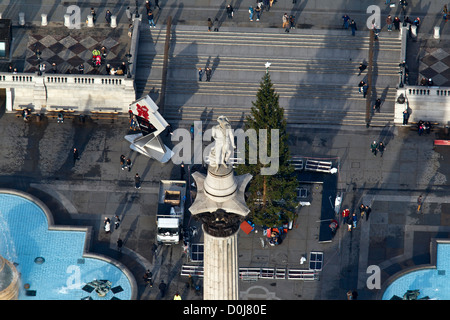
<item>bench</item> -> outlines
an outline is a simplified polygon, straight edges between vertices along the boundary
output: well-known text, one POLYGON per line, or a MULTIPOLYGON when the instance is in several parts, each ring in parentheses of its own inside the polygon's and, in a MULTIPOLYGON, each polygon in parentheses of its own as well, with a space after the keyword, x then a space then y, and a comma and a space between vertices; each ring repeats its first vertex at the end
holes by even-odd
MULTIPOLYGON (((417 131, 418 129, 418 122, 410 122, 408 123, 412 126, 410 126, 410 130, 412 130, 417 131)), ((439 122, 430 122, 431 126, 430 132, 431 131, 432 131, 436 130, 438 125, 439 125, 439 122)))
POLYGON ((94 120, 116 120, 119 114, 119 112, 117 111, 112 111, 96 110, 92 110, 91 113, 90 117, 94 120))

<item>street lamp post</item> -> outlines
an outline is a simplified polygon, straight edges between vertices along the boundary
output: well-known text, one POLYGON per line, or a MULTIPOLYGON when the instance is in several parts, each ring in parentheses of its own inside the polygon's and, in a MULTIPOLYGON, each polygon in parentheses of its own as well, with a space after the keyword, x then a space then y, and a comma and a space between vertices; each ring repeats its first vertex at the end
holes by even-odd
POLYGON ((138 9, 139 4, 138 6, 138 0, 136 0, 135 3, 136 7, 135 14, 135 18, 139 18, 140 17, 138 9))

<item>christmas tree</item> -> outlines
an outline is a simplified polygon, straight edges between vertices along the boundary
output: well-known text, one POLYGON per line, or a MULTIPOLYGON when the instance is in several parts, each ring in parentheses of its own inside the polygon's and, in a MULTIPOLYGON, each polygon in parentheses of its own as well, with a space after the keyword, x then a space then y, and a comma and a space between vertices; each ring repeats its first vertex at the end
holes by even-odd
MULTIPOLYGON (((279 226, 294 219, 296 215, 297 197, 298 182, 294 170, 293 166, 289 163, 290 155, 288 144, 288 135, 286 131, 286 121, 284 118, 284 109, 279 106, 279 96, 275 91, 268 72, 267 71, 260 83, 260 88, 256 97, 256 102, 252 102, 251 115, 246 118, 245 130, 254 129, 259 135, 257 140, 261 143, 261 136, 259 133, 261 129, 266 129, 268 134, 267 143, 268 143, 267 150, 271 151, 272 134, 279 134, 278 155, 278 171, 270 175, 265 175, 261 174, 262 169, 271 165, 261 163, 259 157, 256 164, 249 160, 249 142, 246 143, 246 148, 245 163, 239 165, 236 169, 237 174, 251 173, 254 176, 249 185, 247 195, 248 195, 247 204, 251 211, 251 218, 255 224, 257 224, 269 227, 279 226), (278 131, 271 131, 271 129, 278 129, 278 131)), ((257 146, 261 149, 261 145, 257 146)), ((267 155, 272 157, 275 155, 267 155)))

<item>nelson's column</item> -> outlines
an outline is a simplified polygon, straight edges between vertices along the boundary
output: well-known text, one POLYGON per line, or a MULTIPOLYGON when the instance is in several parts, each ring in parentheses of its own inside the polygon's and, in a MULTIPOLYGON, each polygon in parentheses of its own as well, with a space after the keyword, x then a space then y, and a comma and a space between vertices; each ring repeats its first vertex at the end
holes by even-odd
POLYGON ((246 187, 252 176, 248 174, 236 176, 231 165, 227 164, 230 157, 234 152, 235 145, 233 131, 226 117, 220 116, 217 120, 219 124, 212 128, 212 133, 215 143, 209 155, 209 162, 207 175, 196 172, 192 174, 197 186, 197 195, 193 204, 189 209, 194 216, 201 219, 204 233, 204 300, 235 300, 239 299, 238 282, 239 270, 238 266, 237 237, 240 224, 250 211, 245 203, 244 192, 246 187))

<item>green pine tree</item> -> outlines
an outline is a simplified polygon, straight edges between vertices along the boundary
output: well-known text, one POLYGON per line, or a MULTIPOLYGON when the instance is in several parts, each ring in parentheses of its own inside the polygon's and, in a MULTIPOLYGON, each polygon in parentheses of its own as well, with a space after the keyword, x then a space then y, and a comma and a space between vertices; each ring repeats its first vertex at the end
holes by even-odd
POLYGON ((256 102, 252 102, 253 106, 251 110, 251 115, 247 117, 245 130, 253 129, 257 132, 261 129, 267 129, 268 133, 268 153, 271 149, 271 129, 279 129, 279 169, 277 173, 273 175, 261 175, 261 168, 271 166, 262 164, 259 158, 257 164, 250 164, 248 160, 249 150, 249 145, 247 141, 246 148, 245 164, 239 165, 236 169, 237 174, 251 173, 253 176, 248 188, 248 193, 247 205, 251 211, 250 215, 254 223, 269 227, 278 226, 295 218, 296 214, 298 181, 294 172, 293 166, 289 163, 290 155, 288 144, 288 135, 286 131, 286 121, 284 118, 284 109, 279 106, 279 96, 275 91, 268 72, 267 71, 260 83, 260 88, 256 97, 256 102))

